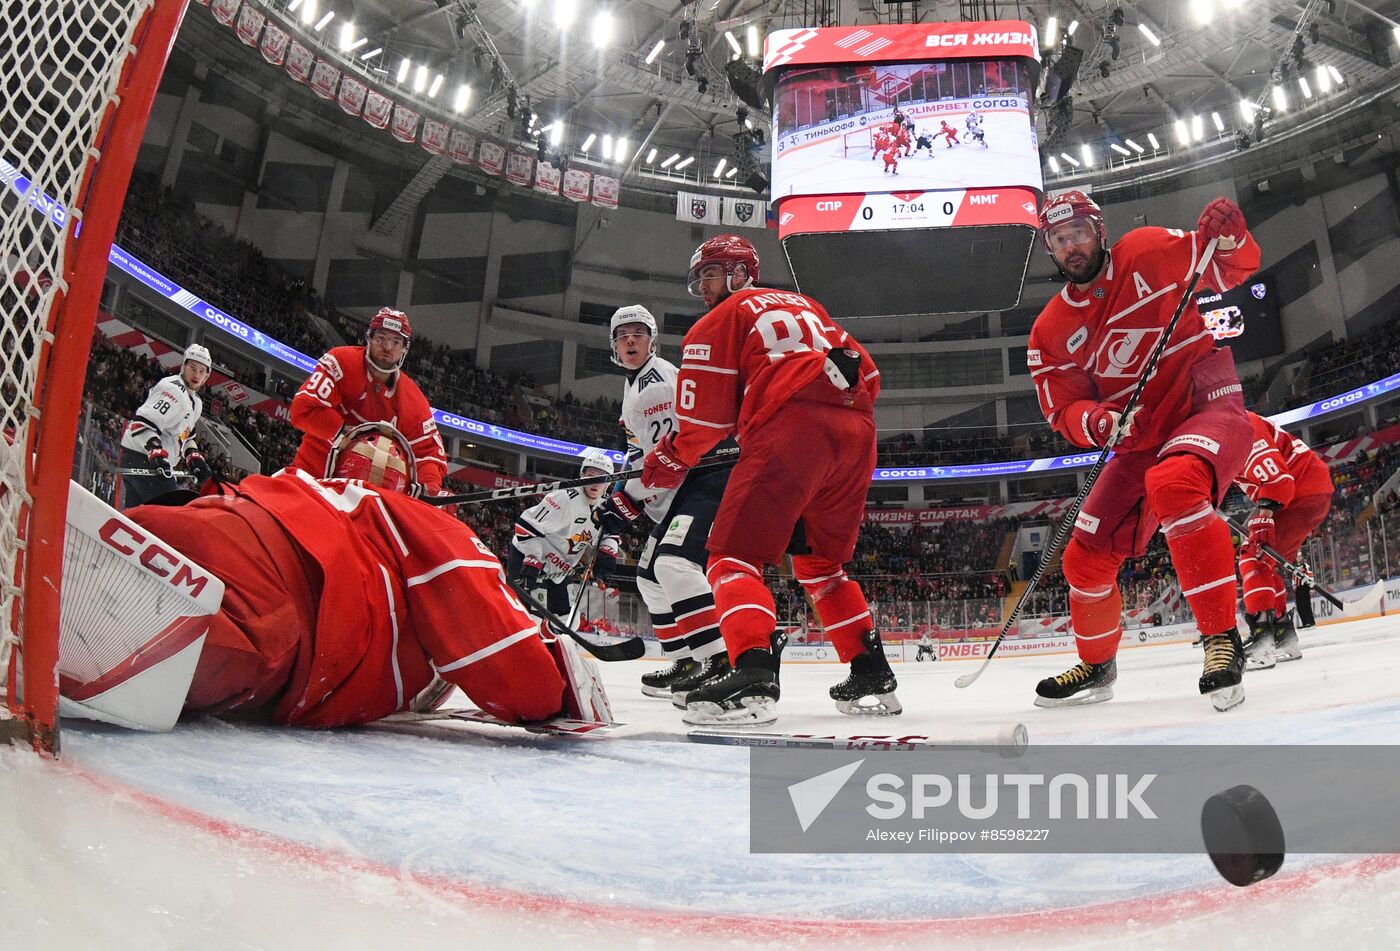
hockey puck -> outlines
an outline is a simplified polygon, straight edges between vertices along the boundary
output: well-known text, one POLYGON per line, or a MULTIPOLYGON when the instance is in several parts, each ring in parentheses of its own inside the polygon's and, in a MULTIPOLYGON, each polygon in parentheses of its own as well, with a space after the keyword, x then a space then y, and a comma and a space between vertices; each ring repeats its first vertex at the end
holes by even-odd
POLYGON ((1004 729, 999 737, 999 753, 1004 758, 1017 758, 1023 755, 1028 746, 1028 731, 1024 724, 1018 722, 1012 726, 1004 729))
POLYGON ((1202 835, 1210 859, 1223 878, 1235 886, 1246 887, 1270 877, 1278 871, 1284 860, 1284 834, 1277 812, 1264 794, 1252 786, 1242 784, 1211 796, 1203 804, 1201 816, 1202 835))

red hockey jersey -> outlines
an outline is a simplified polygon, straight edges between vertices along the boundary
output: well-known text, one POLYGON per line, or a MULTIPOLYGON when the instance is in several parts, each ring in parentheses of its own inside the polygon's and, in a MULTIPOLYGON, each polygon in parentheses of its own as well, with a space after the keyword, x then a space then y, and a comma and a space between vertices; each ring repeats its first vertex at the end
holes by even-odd
MULTIPOLYGON (((1098 403, 1122 409, 1137 384, 1150 353, 1161 338, 1199 259, 1195 232, 1146 226, 1129 232, 1111 248, 1108 265, 1085 292, 1068 283, 1044 308, 1032 328, 1026 357, 1042 412, 1052 427, 1077 446, 1094 446, 1087 430, 1086 414, 1098 403)), ((1189 415, 1192 399, 1190 368, 1215 348, 1195 303, 1191 300, 1140 399, 1144 411, 1133 439, 1137 449, 1160 444, 1189 415)), ((1230 254, 1217 253, 1202 276, 1199 286, 1221 291, 1237 286, 1259 267, 1261 252, 1248 232, 1230 254)))
POLYGON ((858 342, 834 323, 819 303, 801 294, 753 287, 731 294, 697 322, 684 337, 676 393, 678 431, 673 445, 681 460, 690 465, 721 441, 736 432, 742 446, 744 434, 761 426, 779 407, 810 384, 825 377, 827 354, 836 347, 856 350, 861 356, 860 381, 851 392, 830 387, 832 402, 871 407, 879 391, 879 372, 870 356, 858 342))
POLYGON ((320 358, 315 369, 294 395, 290 411, 291 423, 305 434, 292 464, 318 478, 323 476, 332 441, 343 427, 370 422, 390 422, 409 440, 417 466, 417 481, 436 493, 447 471, 445 451, 428 403, 416 384, 402 372, 394 374, 388 386, 375 382, 369 373, 363 346, 335 347, 320 358))
POLYGON ((1250 411, 1249 416, 1254 439, 1252 449, 1243 469, 1235 481, 1252 501, 1271 500, 1286 506, 1296 498, 1333 494, 1334 486, 1327 464, 1300 439, 1282 430, 1263 417, 1250 411))

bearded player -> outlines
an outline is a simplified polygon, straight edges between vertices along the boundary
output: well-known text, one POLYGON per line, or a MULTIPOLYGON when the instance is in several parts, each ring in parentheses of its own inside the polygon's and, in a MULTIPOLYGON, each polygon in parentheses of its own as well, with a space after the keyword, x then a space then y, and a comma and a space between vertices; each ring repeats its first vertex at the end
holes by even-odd
POLYGON ((366 329, 366 345, 335 347, 321 357, 312 373, 291 399, 290 420, 304 435, 292 465, 318 478, 328 474, 327 460, 339 434, 362 423, 389 422, 408 439, 420 480, 408 489, 410 495, 439 494, 447 470, 445 451, 426 397, 401 368, 411 347, 412 329, 405 313, 385 307, 376 314, 366 329))
POLYGON ((1047 706, 1104 701, 1112 697, 1123 607, 1116 576, 1124 559, 1143 555, 1151 535, 1162 528, 1179 581, 1203 638, 1205 661, 1198 687, 1222 711, 1242 702, 1244 657, 1235 622, 1235 572, 1230 530, 1215 510, 1249 455, 1251 435, 1231 351, 1217 347, 1191 299, 1131 415, 1121 415, 1209 240, 1218 241, 1201 283, 1218 292, 1238 285, 1259 267, 1260 253, 1236 204, 1222 197, 1207 204, 1193 232, 1152 227, 1133 229, 1109 249, 1100 207, 1081 191, 1068 191, 1049 200, 1039 214, 1043 241, 1068 281, 1037 318, 1030 336, 1027 358, 1043 414, 1054 430, 1084 449, 1105 446, 1117 427, 1122 437, 1083 506, 1063 557, 1063 571, 1070 588, 1070 611, 1080 662, 1063 674, 1038 683, 1036 705, 1047 706))
POLYGON ((820 304, 802 294, 759 288, 759 257, 747 239, 725 234, 702 243, 690 260, 689 287, 711 310, 685 335, 677 384, 677 433, 663 437, 644 460, 643 484, 657 489, 680 485, 691 466, 725 437, 736 434, 743 451, 733 470, 708 541, 708 575, 733 671, 687 695, 686 722, 764 724, 776 720, 782 635, 777 635, 774 599, 763 579, 762 569, 791 551, 793 568, 841 660, 852 665, 849 677, 829 691, 841 712, 854 715, 899 713, 895 681, 861 588, 841 568, 852 557, 876 456, 873 404, 879 388, 879 373, 867 352, 829 318, 820 304))

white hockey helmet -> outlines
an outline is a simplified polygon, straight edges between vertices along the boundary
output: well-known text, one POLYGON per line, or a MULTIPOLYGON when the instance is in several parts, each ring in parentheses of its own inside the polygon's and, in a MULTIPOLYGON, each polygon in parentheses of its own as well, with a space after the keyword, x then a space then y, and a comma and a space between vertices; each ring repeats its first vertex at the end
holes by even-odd
POLYGON ((181 363, 191 361, 202 365, 212 372, 212 358, 209 350, 201 344, 191 344, 185 349, 181 363))
POLYGON ((580 476, 584 475, 590 469, 596 470, 605 474, 612 475, 617 471, 612 458, 607 452, 599 449, 590 449, 582 455, 580 469, 580 476))
POLYGON ((630 324, 643 324, 648 330, 651 337, 650 351, 653 355, 657 349, 658 326, 655 318, 647 308, 641 305, 626 305, 616 310, 610 319, 610 349, 612 362, 617 365, 622 365, 616 353, 616 338, 619 327, 630 324))

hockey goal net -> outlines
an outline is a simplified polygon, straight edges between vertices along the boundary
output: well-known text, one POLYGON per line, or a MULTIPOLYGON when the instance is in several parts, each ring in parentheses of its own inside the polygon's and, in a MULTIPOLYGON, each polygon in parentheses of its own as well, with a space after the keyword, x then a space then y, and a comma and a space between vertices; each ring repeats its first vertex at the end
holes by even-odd
POLYGON ((110 248, 142 134, 186 0, 67 0, 11 4, 0 26, 0 299, 4 322, 0 352, 0 576, 0 668, 5 674, 0 736, 25 736, 40 750, 57 752, 57 673, 61 570, 69 480, 87 360, 110 248))
POLYGON ((867 127, 843 133, 835 149, 835 155, 846 158, 870 158, 872 154, 873 143, 871 131, 867 127))

